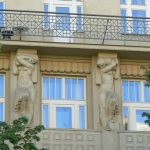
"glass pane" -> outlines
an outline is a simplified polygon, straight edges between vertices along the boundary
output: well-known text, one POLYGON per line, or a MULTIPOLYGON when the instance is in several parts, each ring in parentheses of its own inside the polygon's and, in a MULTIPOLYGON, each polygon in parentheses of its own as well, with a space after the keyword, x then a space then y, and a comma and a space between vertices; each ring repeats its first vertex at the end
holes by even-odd
POLYGON ((43 77, 43 84, 42 95, 43 99, 49 99, 49 78, 47 77, 43 77))
MULTIPOLYGON (((127 25, 126 18, 122 18, 121 22, 122 32, 126 32, 127 30, 127 25)), ((122 9, 121 11, 121 15, 122 17, 126 17, 126 10, 122 9)))
MULTIPOLYGON (((137 19, 139 18, 135 19, 137 18, 133 19, 133 33, 138 34, 144 34, 146 30, 146 22, 145 21, 147 20, 143 19, 137 19)), ((132 16, 135 17, 140 17, 145 18, 146 16, 146 12, 142 10, 133 10, 132 12, 132 16)))
POLYGON ((135 84, 135 90, 136 102, 140 102, 141 100, 141 83, 138 81, 136 81, 135 84))
POLYGON ((70 13, 69 7, 56 7, 56 13, 59 13, 55 15, 57 16, 56 19, 56 28, 59 30, 70 30, 70 17, 69 13, 70 13))
POLYGON ((126 4, 126 0, 120 0, 121 5, 122 4, 126 4))
POLYGON ((64 99, 71 99, 71 79, 66 78, 65 81, 65 96, 66 98, 64 99))
POLYGON ((83 79, 79 79, 78 82, 78 93, 77 93, 79 101, 80 100, 84 100, 84 80, 83 79))
POLYGON ((144 102, 150 102, 150 87, 147 86, 145 82, 144 84, 144 102))
POLYGON ((77 9, 77 14, 80 14, 78 15, 77 16, 77 30, 80 31, 82 30, 82 21, 80 13, 81 14, 82 13, 82 9, 81 6, 78 6, 77 9))
POLYGON ((132 0, 132 5, 145 5, 145 0, 132 0))
POLYGON ((43 111, 42 117, 43 119, 43 124, 45 128, 49 128, 49 109, 48 105, 43 104, 42 108, 43 107, 42 109, 43 111))
POLYGON ((135 102, 135 92, 134 89, 135 91, 134 86, 134 81, 129 81, 129 98, 130 102, 135 102))
POLYGON ((127 107, 124 107, 123 110, 123 121, 124 129, 127 130, 128 130, 129 118, 129 111, 127 107))
POLYGON ((84 106, 80 106, 79 109, 79 121, 80 129, 85 129, 85 107, 84 106))
POLYGON ((129 96, 128 87, 128 81, 124 80, 123 79, 122 86, 122 93, 123 101, 125 102, 129 100, 129 96))
POLYGON ((44 4, 44 13, 45 11, 44 16, 44 25, 45 29, 48 29, 49 27, 49 17, 48 13, 49 9, 48 11, 49 7, 48 4, 44 4))
POLYGON ((56 78, 56 89, 55 94, 56 92, 55 99, 62 99, 62 79, 60 78, 56 78))
MULTIPOLYGON (((4 25, 4 16, 2 15, 4 15, 2 11, 0 11, 0 27, 3 27, 4 25)), ((3 2, 0 2, 0 10, 4 9, 4 5, 3 2)))
POLYGON ((3 75, 0 75, 0 97, 4 97, 4 80, 3 75))
POLYGON ((57 107, 56 110, 56 128, 72 128, 72 111, 71 107, 57 107))
POLYGON ((50 86, 49 92, 50 96, 49 97, 50 99, 54 99, 55 97, 55 78, 50 78, 50 84, 49 82, 50 86))
POLYGON ((72 98, 73 100, 77 100, 77 79, 72 79, 72 98))
POLYGON ((150 113, 150 110, 136 110, 136 129, 139 130, 143 131, 150 130, 150 127, 143 122, 147 119, 146 117, 142 117, 142 113, 145 112, 150 113))

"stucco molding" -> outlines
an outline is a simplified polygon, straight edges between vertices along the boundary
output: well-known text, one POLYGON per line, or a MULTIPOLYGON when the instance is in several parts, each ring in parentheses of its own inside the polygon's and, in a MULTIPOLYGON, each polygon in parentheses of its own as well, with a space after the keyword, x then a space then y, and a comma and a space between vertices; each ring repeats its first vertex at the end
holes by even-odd
POLYGON ((126 62, 128 61, 124 62, 121 62, 120 67, 121 77, 124 78, 145 78, 145 74, 146 68, 149 63, 147 62, 137 62, 139 63, 133 62, 128 62, 130 61, 126 62))
POLYGON ((72 73, 87 74, 91 73, 91 64, 90 60, 86 59, 82 59, 78 58, 80 59, 70 58, 49 58, 49 59, 45 57, 44 57, 40 59, 40 71, 43 72, 60 73, 72 73))
POLYGON ((8 71, 10 68, 10 63, 9 56, 7 55, 0 55, 0 71, 8 71))

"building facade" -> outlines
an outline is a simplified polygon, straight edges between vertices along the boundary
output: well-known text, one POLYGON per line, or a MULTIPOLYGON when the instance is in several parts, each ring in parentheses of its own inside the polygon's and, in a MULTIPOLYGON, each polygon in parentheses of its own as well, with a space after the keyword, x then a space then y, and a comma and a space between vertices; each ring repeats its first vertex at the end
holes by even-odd
POLYGON ((97 0, 92 1, 78 0, 32 0, 32 2, 28 0, 15 0, 11 1, 7 0, 0 0, 0 121, 5 121, 10 122, 16 118, 22 116, 26 116, 29 120, 29 126, 43 124, 46 129, 41 135, 42 139, 38 147, 45 147, 51 150, 148 150, 150 146, 149 128, 144 122, 146 118, 141 117, 143 112, 150 112, 150 89, 146 84, 145 72, 150 61, 150 43, 150 26, 149 22, 150 0, 109 0, 105 1, 97 0))

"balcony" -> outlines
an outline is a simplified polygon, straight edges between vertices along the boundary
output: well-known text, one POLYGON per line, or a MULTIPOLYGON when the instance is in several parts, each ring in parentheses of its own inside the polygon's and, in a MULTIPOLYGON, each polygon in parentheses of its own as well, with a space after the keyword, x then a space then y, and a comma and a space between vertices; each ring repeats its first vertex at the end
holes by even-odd
POLYGON ((78 44, 86 44, 107 45, 111 45, 134 46, 150 46, 150 18, 134 18, 130 17, 108 16, 93 15, 77 14, 61 14, 50 12, 51 13, 39 12, 24 11, 4 10, 0 10, 0 42, 5 41, 16 41, 29 42, 54 43, 56 42, 78 44))

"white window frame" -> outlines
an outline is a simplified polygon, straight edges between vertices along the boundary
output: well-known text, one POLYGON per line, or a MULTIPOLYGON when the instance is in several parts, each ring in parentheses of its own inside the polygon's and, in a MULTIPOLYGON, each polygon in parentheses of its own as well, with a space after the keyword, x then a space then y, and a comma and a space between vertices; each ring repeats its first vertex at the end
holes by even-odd
MULTIPOLYGON (((62 99, 58 100, 45 99, 43 100, 42 98, 42 106, 43 104, 48 105, 49 111, 48 109, 49 113, 48 115, 49 119, 48 118, 49 122, 49 128, 56 128, 56 107, 71 107, 72 109, 72 128, 78 129, 80 128, 79 115, 79 110, 80 106, 84 106, 85 110, 84 112, 85 114, 84 113, 85 119, 85 130, 87 127, 87 115, 86 111, 87 113, 86 107, 87 109, 86 101, 87 97, 86 99, 86 78, 84 77, 76 77, 64 76, 66 77, 58 76, 42 76, 42 90, 43 88, 43 77, 48 77, 61 78, 62 80, 62 99), (79 79, 84 79, 84 99, 82 100, 65 100, 65 80, 66 78, 79 79)), ((43 122, 43 117, 42 119, 42 124, 43 122)), ((42 109, 42 113, 43 115, 43 111, 42 109)), ((42 94, 43 96, 43 93, 42 94)))
POLYGON ((3 97, 0 97, 0 103, 4 104, 3 105, 3 121, 5 121, 5 75, 0 73, 1 76, 2 74, 3 78, 3 84, 4 82, 3 89, 3 97))
POLYGON ((144 102, 144 84, 145 80, 141 80, 133 79, 134 80, 130 79, 122 79, 122 83, 124 80, 131 81, 140 81, 141 83, 141 101, 139 102, 124 102, 122 97, 123 104, 123 108, 124 107, 128 108, 128 115, 129 113, 128 120, 129 120, 128 123, 128 130, 137 130, 136 127, 136 110, 150 110, 150 102, 148 103, 149 102, 144 102))

